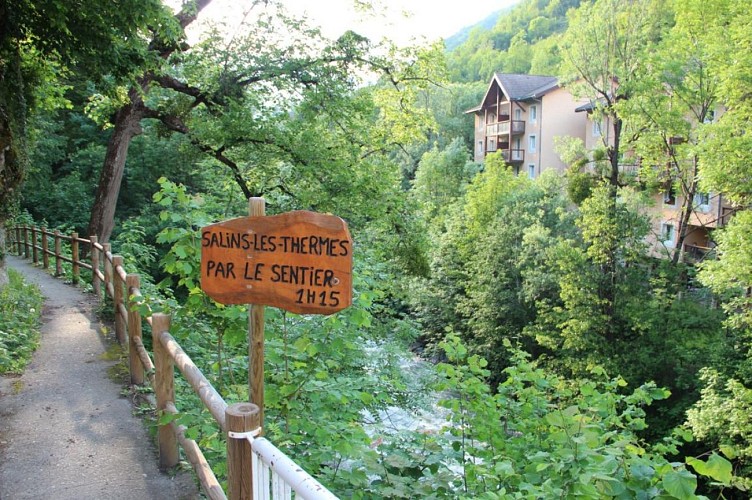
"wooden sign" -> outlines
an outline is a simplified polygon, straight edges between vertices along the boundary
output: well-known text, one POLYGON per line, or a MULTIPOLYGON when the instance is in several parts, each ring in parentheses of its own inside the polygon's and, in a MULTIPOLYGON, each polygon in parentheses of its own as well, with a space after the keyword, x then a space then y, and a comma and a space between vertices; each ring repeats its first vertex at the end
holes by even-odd
POLYGON ((201 231, 201 288, 213 299, 224 304, 256 304, 274 306, 296 313, 332 314, 350 306, 352 301, 352 241, 345 222, 339 217, 307 211, 295 211, 278 215, 237 218, 204 227, 201 231))

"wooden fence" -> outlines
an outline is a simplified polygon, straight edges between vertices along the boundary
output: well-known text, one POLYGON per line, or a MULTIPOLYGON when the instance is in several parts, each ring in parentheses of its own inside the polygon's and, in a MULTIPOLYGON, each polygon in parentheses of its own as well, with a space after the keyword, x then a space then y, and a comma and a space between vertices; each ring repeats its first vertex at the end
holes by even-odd
MULTIPOLYGON (((10 229, 8 243, 11 250, 45 269, 50 269, 50 258, 55 258, 55 276, 63 275, 63 261, 72 264, 72 283, 80 282, 80 268, 91 270, 91 283, 98 300, 112 299, 115 318, 115 335, 122 347, 127 345, 131 384, 140 385, 148 381, 154 390, 156 398, 156 408, 159 415, 178 415, 178 410, 175 404, 174 367, 179 369, 226 436, 228 483, 226 495, 196 442, 186 437, 187 428, 172 421, 158 427, 157 439, 160 467, 166 469, 176 466, 179 460, 178 443, 183 449, 186 457, 191 464, 207 497, 211 499, 232 499, 269 498, 269 494, 258 490, 268 490, 268 484, 262 485, 254 480, 253 463, 265 458, 262 448, 274 445, 263 439, 257 439, 260 450, 253 450, 254 437, 260 430, 259 407, 250 403, 239 403, 228 405, 199 369, 170 334, 170 316, 156 313, 142 317, 139 306, 143 303, 139 275, 127 273, 123 266, 123 256, 112 255, 110 244, 99 244, 95 235, 86 240, 73 233, 69 236, 34 227, 18 226, 10 229), (145 348, 142 335, 142 321, 151 324, 153 356, 145 348), (88 251, 90 263, 79 261, 82 246, 88 251), (63 250, 64 241, 69 249, 63 250), (50 239, 54 246, 50 250, 50 239)), ((302 470, 297 467, 298 482, 306 487, 300 491, 292 485, 302 498, 337 498, 302 470), (319 492, 311 496, 310 491, 319 492)), ((276 457, 283 456, 275 447, 276 457)))

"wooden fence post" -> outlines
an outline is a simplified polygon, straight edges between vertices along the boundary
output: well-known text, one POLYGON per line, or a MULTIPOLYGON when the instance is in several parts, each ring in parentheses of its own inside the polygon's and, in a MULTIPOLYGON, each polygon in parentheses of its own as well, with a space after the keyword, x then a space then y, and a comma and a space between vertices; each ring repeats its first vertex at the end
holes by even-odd
POLYGON ((125 305, 123 289, 124 285, 123 281, 117 269, 118 267, 123 265, 123 257, 116 254, 113 258, 112 266, 113 268, 113 296, 115 319, 115 331, 117 340, 121 346, 125 346, 126 336, 125 328, 126 330, 125 319, 121 312, 121 305, 125 305))
POLYGON ((99 267, 99 251, 96 245, 98 239, 96 235, 91 235, 90 238, 91 243, 90 246, 90 251, 92 271, 92 286, 98 302, 101 299, 101 282, 98 275, 99 267))
POLYGON ((113 279, 112 262, 110 258, 111 252, 111 243, 103 243, 103 256, 104 262, 103 262, 104 288, 104 298, 106 302, 108 296, 111 297, 109 289, 113 279))
POLYGON ((43 267, 46 271, 49 267, 49 247, 48 236, 49 234, 47 228, 42 228, 42 253, 43 267))
MULTIPOLYGON (((264 416, 264 327, 264 317, 265 309, 263 305, 255 304, 249 304, 249 364, 248 368, 249 398, 250 402, 258 406, 260 426, 263 426, 264 416)), ((265 216, 265 199, 258 197, 251 197, 249 201, 249 216, 265 216)))
POLYGON ((140 385, 144 383, 144 370, 137 350, 136 343, 137 339, 142 339, 142 322, 141 315, 137 308, 137 304, 131 301, 132 289, 140 289, 140 277, 136 274, 128 274, 126 278, 126 291, 129 299, 128 318, 129 348, 129 358, 130 376, 131 384, 136 384, 140 385))
POLYGON ((39 257, 37 245, 38 245, 37 236, 37 232, 36 227, 32 226, 31 230, 32 236, 32 261, 34 265, 37 265, 39 261, 39 257))
POLYGON ((229 436, 229 432, 245 433, 258 429, 260 422, 260 410, 257 405, 250 403, 236 403, 227 407, 225 411, 225 420, 228 433, 226 444, 227 450, 228 500, 249 500, 253 498, 252 469, 252 451, 250 442, 246 439, 233 438, 229 436))
POLYGON ((61 246, 61 236, 59 230, 55 230, 54 235, 55 256, 56 262, 56 267, 55 276, 61 276, 62 274, 61 246))
POLYGON ((16 242, 15 240, 16 246, 16 255, 20 256, 22 252, 21 239, 21 228, 20 226, 16 226, 16 242))
POLYGON ((79 256, 79 250, 78 233, 74 232, 71 234, 71 238, 72 264, 72 281, 73 285, 78 284, 80 275, 79 256))
POLYGON ((24 249, 24 258, 27 259, 29 258, 29 246, 28 227, 26 226, 23 227, 24 249))
MULTIPOLYGON (((160 313, 155 313, 152 317, 152 335, 155 369, 155 388, 158 416, 164 415, 168 403, 174 403, 174 373, 173 362, 167 350, 162 343, 161 334, 169 330, 170 322, 170 316, 160 313)), ((169 424, 158 426, 158 442, 160 466, 163 470, 176 466, 179 460, 177 439, 169 424)))

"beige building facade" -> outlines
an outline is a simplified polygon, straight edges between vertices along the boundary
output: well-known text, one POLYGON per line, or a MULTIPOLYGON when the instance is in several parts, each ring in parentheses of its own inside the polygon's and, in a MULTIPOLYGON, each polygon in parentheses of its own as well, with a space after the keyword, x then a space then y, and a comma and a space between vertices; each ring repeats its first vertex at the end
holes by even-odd
POLYGON ((573 112, 582 102, 577 102, 566 89, 560 87, 555 77, 496 73, 493 77, 479 106, 467 111, 475 116, 474 160, 481 163, 487 154, 500 150, 505 160, 518 173, 523 173, 532 178, 539 176, 544 170, 553 169, 563 173, 567 166, 563 163, 556 152, 554 141, 556 137, 578 137, 586 141, 585 133, 588 121, 587 114, 573 112))
MULTIPOLYGON (((525 175, 531 178, 538 177, 543 171, 553 169, 563 174, 567 167, 556 152, 555 141, 557 137, 580 138, 588 151, 611 144, 613 139, 608 135, 612 128, 607 117, 597 121, 592 119, 593 103, 575 99, 567 89, 560 86, 556 77, 546 76, 495 73, 480 104, 465 112, 474 115, 474 160, 481 163, 489 153, 501 151, 504 159, 518 175, 525 175)), ((712 253, 711 231, 726 224, 735 211, 720 193, 697 193, 692 200, 692 208, 683 245, 682 259, 691 262, 702 260, 712 253)), ((675 252, 681 226, 682 195, 674 193, 670 182, 666 182, 662 192, 656 194, 645 210, 653 222, 653 227, 648 239, 654 256, 669 258, 675 252)), ((625 175, 638 176, 640 163, 635 159, 620 167, 625 175)))

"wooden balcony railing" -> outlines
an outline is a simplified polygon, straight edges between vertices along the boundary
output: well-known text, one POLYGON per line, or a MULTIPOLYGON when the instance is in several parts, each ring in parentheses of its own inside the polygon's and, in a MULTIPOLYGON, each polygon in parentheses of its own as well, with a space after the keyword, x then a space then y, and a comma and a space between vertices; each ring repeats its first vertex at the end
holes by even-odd
POLYGON ((507 120, 489 124, 486 127, 486 136, 490 136, 509 135, 510 133, 513 135, 523 134, 525 131, 525 121, 521 120, 507 120))
POLYGON ((510 149, 506 150, 503 150, 502 154, 505 162, 511 164, 524 162, 525 153, 524 149, 510 149))
POLYGON ((684 258, 685 262, 692 263, 697 263, 702 261, 708 258, 712 258, 714 252, 714 248, 709 247, 705 247, 696 245, 684 244, 683 250, 684 252, 684 258))
POLYGON ((726 226, 739 208, 738 207, 734 207, 723 206, 721 209, 720 226, 726 226))

